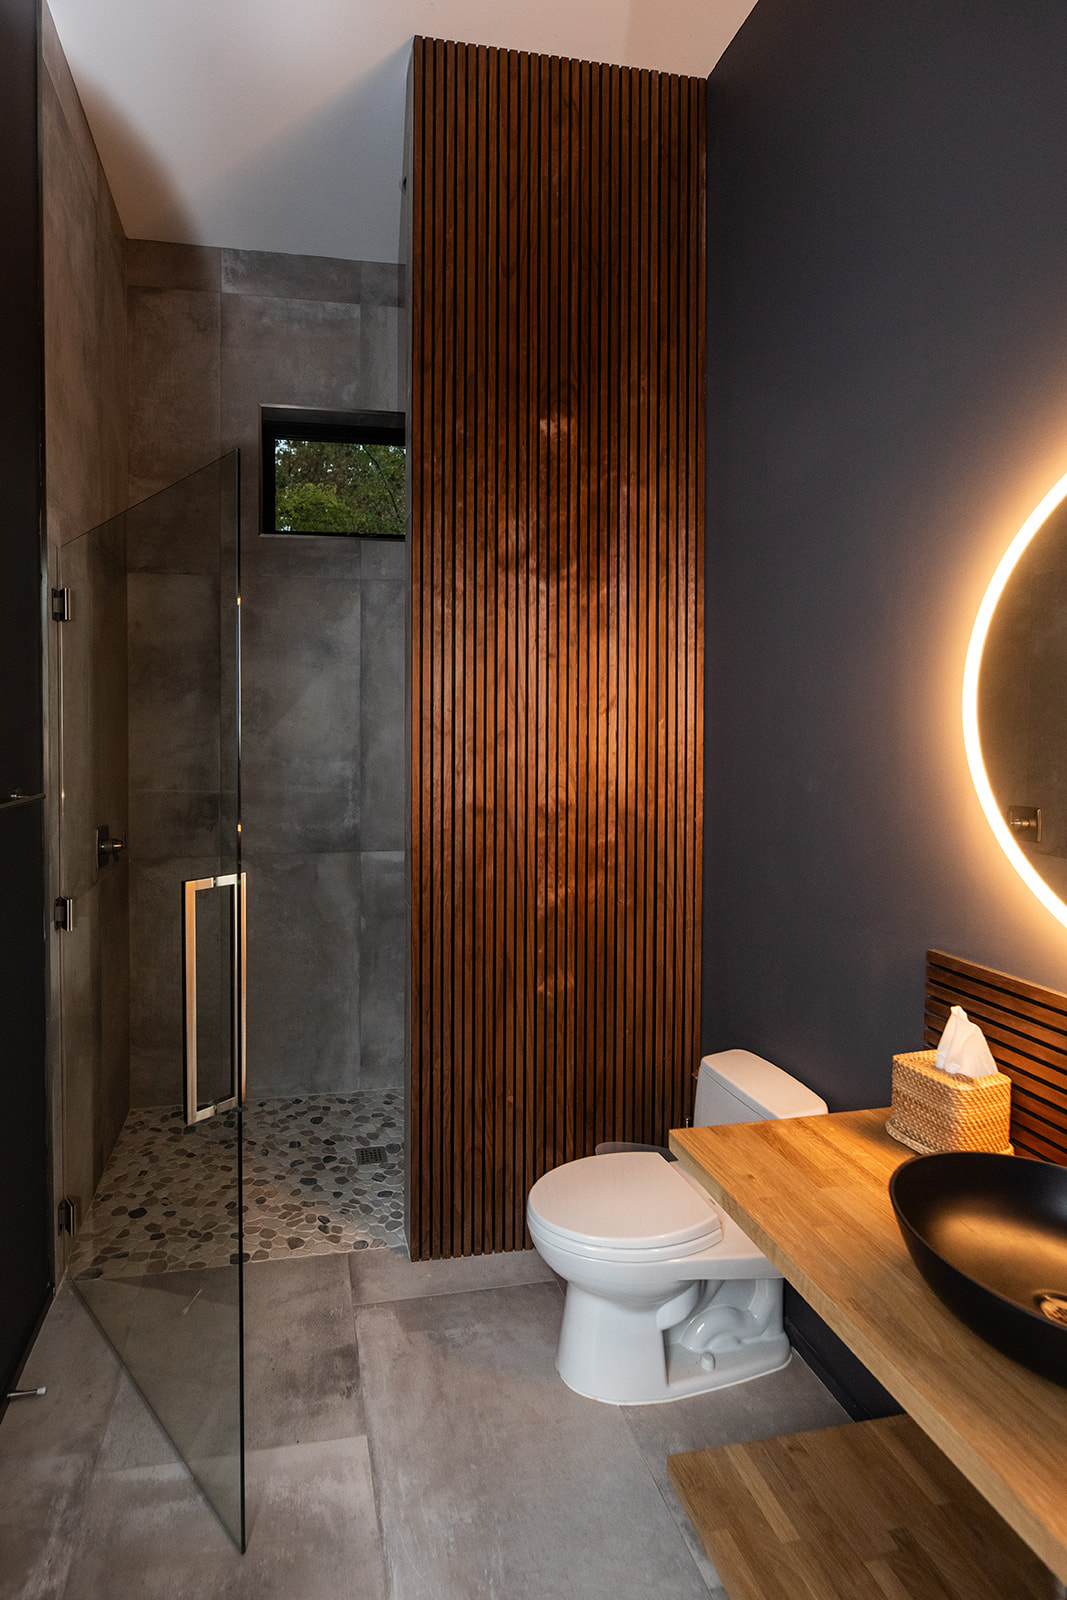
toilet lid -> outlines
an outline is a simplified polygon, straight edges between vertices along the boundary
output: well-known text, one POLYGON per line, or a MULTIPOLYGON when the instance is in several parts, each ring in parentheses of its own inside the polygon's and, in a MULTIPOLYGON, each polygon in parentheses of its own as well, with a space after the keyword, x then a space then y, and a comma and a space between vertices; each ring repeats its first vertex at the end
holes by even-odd
POLYGON ((722 1230, 713 1206, 675 1170, 675 1166, 653 1152, 621 1152, 579 1159, 551 1170, 536 1182, 529 1195, 530 1208, 549 1228, 583 1242, 618 1249, 653 1248, 678 1245, 710 1235, 712 1244, 722 1230))

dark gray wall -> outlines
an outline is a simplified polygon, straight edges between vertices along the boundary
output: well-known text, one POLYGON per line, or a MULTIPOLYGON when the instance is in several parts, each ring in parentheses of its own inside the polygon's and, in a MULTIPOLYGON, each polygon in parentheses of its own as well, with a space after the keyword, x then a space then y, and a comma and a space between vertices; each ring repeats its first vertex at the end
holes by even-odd
POLYGON ((958 708, 969 627, 996 561, 1026 515, 1067 466, 1067 9, 1047 0, 761 0, 710 79, 710 427, 708 833, 705 927, 705 1042, 747 1046, 766 1054, 822 1092, 836 1109, 888 1101, 891 1054, 921 1042, 924 949, 932 945, 1060 988, 1067 987, 1067 932, 1033 899, 1001 854, 981 815, 965 763, 958 708))

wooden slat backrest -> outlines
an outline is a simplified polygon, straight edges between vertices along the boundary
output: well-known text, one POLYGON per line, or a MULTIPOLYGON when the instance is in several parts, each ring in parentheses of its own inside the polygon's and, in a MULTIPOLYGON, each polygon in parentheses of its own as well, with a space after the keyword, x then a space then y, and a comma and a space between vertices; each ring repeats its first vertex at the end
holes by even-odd
POLYGON ((1011 1137, 1015 1152, 1067 1165, 1067 995, 932 949, 927 952, 924 1040, 929 1048, 938 1044, 952 1005, 959 1004, 981 1028, 1000 1070, 1013 1080, 1011 1137))

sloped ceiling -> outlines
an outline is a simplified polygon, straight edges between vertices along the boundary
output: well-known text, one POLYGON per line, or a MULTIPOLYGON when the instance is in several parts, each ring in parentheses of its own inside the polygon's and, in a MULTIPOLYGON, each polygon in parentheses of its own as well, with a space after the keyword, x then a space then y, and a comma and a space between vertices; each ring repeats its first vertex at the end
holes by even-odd
POLYGON ((412 36, 419 34, 706 77, 750 10, 755 0, 48 0, 128 237, 376 261, 398 259, 405 89, 412 36))

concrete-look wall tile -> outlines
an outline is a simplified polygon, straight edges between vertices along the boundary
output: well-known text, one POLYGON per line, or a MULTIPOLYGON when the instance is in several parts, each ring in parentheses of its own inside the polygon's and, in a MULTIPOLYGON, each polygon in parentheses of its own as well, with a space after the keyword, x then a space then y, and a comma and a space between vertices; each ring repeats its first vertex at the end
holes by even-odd
POLYGON ((356 848, 359 840, 361 587, 329 584, 318 578, 259 579, 249 576, 243 598, 243 791, 246 846, 251 850, 334 851, 356 848))
POLYGON ((94 185, 99 159, 82 105, 49 9, 46 4, 42 6, 41 48, 45 82, 55 94, 66 126, 66 136, 63 143, 64 153, 79 162, 86 178, 94 185))
POLYGON ((101 509, 94 509, 89 521, 97 522, 120 511, 129 503, 128 447, 129 443, 128 394, 127 311, 124 277, 124 236, 102 167, 98 171, 98 215, 107 220, 98 233, 96 287, 94 317, 99 354, 97 358, 97 388, 93 397, 96 443, 101 462, 97 469, 101 509))
POLYGON ((96 828, 105 822, 120 836, 127 830, 127 594, 121 518, 63 546, 56 565, 59 581, 71 590, 71 617, 58 631, 62 714, 54 746, 61 763, 61 794, 63 895, 76 898, 95 882, 98 872, 96 828))
POLYGON ((401 263, 364 261, 362 265, 362 298, 364 306, 390 306, 397 307, 403 305, 404 269, 401 263))
POLYGON ((340 303, 359 303, 362 297, 363 263, 359 261, 315 256, 300 256, 244 250, 225 249, 222 261, 222 288, 224 293, 297 300, 319 300, 340 303))
POLYGON ((49 628, 49 683, 47 828, 52 841, 52 892, 75 899, 77 934, 54 934, 51 985, 55 1014, 64 1013, 64 1030, 54 1029, 49 1075, 53 1109, 53 1179, 58 1192, 76 1195, 87 1205, 129 1103, 125 872, 117 872, 96 888, 95 828, 106 820, 117 833, 126 832, 126 707, 124 551, 104 536, 89 547, 80 537, 126 507, 128 490, 127 406, 128 402, 123 234, 97 153, 51 18, 42 8, 41 140, 42 256, 45 383, 45 485, 50 577, 67 583, 65 552, 81 544, 74 622, 81 638, 49 628), (62 659, 64 708, 61 731, 60 663, 62 659))
POLYGON ((219 418, 219 294, 199 291, 133 288, 128 294, 129 344, 131 501, 137 502, 221 456, 219 418))
POLYGON ((129 875, 127 863, 121 859, 105 867, 101 873, 100 892, 101 936, 98 963, 98 984, 100 991, 100 1075, 93 1143, 102 1172, 130 1109, 129 1040, 130 989, 129 984, 129 875))
POLYGON ((177 854, 210 857, 222 852, 222 826, 220 816, 220 796, 218 790, 150 790, 131 788, 129 802, 128 858, 142 862, 153 860, 169 860, 177 854))
POLYGON ((350 409, 361 405, 360 356, 360 308, 358 304, 226 294, 222 299, 221 324, 222 366, 222 427, 224 436, 235 445, 257 440, 260 405, 288 405, 350 409))
POLYGON ((366 408, 398 412, 405 408, 405 385, 401 368, 400 339, 401 312, 394 306, 365 306, 362 312, 360 336, 360 387, 363 398, 361 402, 366 408))
POLYGON ((73 925, 58 947, 63 1003, 62 1062, 64 1113, 64 1150, 63 1177, 66 1193, 78 1199, 87 1210, 102 1169, 102 1153, 96 1149, 93 1131, 97 1123, 97 1106, 104 1078, 101 1059, 102 1003, 98 966, 101 938, 99 885, 95 885, 75 899, 73 925))
POLYGON ((404 1082, 405 1056, 406 979, 410 941, 405 855, 400 852, 363 852, 361 859, 360 950, 360 1083, 363 1088, 401 1088, 404 1082))
POLYGON ((175 289, 219 293, 222 286, 222 252, 219 248, 134 239, 128 239, 126 247, 126 277, 129 288, 175 289))
POLYGON ((266 753, 258 752, 246 742, 248 752, 243 764, 242 801, 242 836, 246 850, 257 854, 290 852, 327 853, 358 849, 360 821, 358 762, 344 757, 316 756, 295 757, 290 766, 275 768, 266 753))
POLYGON ((72 133, 49 75, 42 84, 43 252, 45 324, 47 479, 49 537, 61 544, 125 507, 127 488, 125 308, 120 249, 121 235, 112 205, 100 202, 101 176, 92 146, 72 133))
POLYGON ((182 1086, 182 1063, 180 1053, 180 1039, 169 1047, 153 1047, 139 1043, 135 1038, 131 1038, 130 1055, 130 1091, 131 1105, 136 1108, 173 1107, 181 1104, 182 1086))
MULTIPOLYGON (((170 481, 218 452, 205 449, 212 418, 225 442, 242 448, 243 816, 245 850, 250 860, 250 1040, 270 1089, 344 1090, 360 1085, 361 1024, 368 1035, 375 1084, 401 1080, 396 1017, 403 1014, 402 992, 385 992, 397 935, 395 905, 381 900, 389 932, 368 934, 377 941, 371 994, 361 1023, 359 991, 361 796, 369 784, 378 817, 374 847, 395 852, 405 842, 403 666, 407 548, 354 540, 265 538, 259 535, 259 407, 277 404, 339 410, 400 409, 397 357, 401 276, 395 264, 281 256, 227 249, 215 253, 133 240, 127 250, 131 333, 133 461, 136 493, 170 481), (376 644, 368 681, 389 725, 380 734, 367 732, 361 710, 362 569, 375 579, 376 644), (388 639, 388 625, 399 615, 399 640, 388 639), (323 939, 323 894, 331 934, 323 939)), ((171 853, 199 855, 213 834, 209 783, 196 778, 219 728, 193 663, 214 658, 201 622, 193 622, 185 660, 177 667, 177 711, 167 710, 141 686, 148 669, 130 648, 134 693, 131 840, 142 866, 165 867, 167 827, 181 833, 171 853)), ((143 528, 130 518, 131 591, 149 572, 208 572, 215 538, 209 517, 173 521, 154 512, 143 528)), ((138 1103, 168 1103, 171 1043, 154 1036, 139 1008, 131 1066, 138 1103)), ((158 1001, 173 952, 153 949, 136 953, 158 1001)), ((182 610, 169 602, 165 633, 174 634, 182 610)))
POLYGON ((261 523, 260 498, 260 407, 283 405, 349 410, 360 406, 360 308, 358 304, 229 294, 222 296, 222 433, 228 447, 238 446, 242 452, 242 544, 253 560, 261 523))
POLYGON ((408 841, 407 728, 405 674, 407 597, 405 585, 399 582, 363 582, 361 586, 363 624, 359 661, 359 683, 362 712, 360 776, 361 792, 361 840, 364 850, 405 850, 408 841))
POLYGON ((178 1104, 181 1098, 183 995, 182 980, 181 879, 206 874, 211 860, 200 861, 198 873, 190 862, 185 864, 193 870, 184 870, 170 860, 150 863, 129 862, 131 946, 130 959, 131 1004, 130 1029, 131 1050, 146 1048, 165 1053, 168 1066, 166 1079, 159 1082, 159 1092, 140 1104, 178 1104))
POLYGON ((63 1014, 61 1065, 63 1085, 63 1190, 87 1208, 129 1108, 129 980, 127 920, 127 869, 121 864, 107 871, 91 888, 74 900, 73 925, 58 948, 63 1014))
POLYGON ((410 585, 410 546, 407 538, 395 539, 361 539, 362 555, 360 575, 364 580, 397 582, 404 585, 405 599, 410 585))
POLYGON ((220 572, 220 542, 233 539, 233 529, 225 527, 225 518, 232 518, 233 468, 227 460, 220 460, 188 475, 133 506, 126 514, 127 546, 127 567, 130 572, 148 571, 216 575, 220 572))
POLYGON ((343 854, 248 856, 248 1055, 249 1093, 258 1096, 292 1091, 345 1093, 359 1089, 359 856, 353 852, 343 854))
POLYGON ((219 635, 217 582, 208 576, 174 574, 131 573, 128 578, 129 768, 131 788, 201 792, 219 784, 219 635))
POLYGON ((242 553, 246 584, 288 578, 316 578, 322 581, 349 586, 359 579, 366 554, 372 542, 355 537, 304 535, 259 535, 258 494, 255 505, 246 509, 247 514, 243 521, 250 535, 243 544, 242 553))

